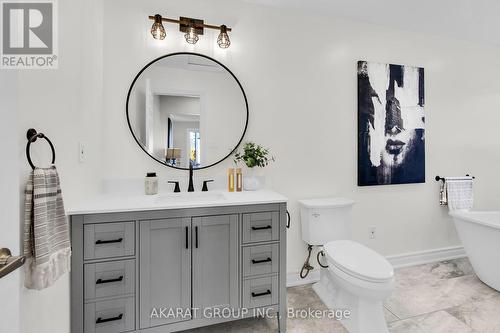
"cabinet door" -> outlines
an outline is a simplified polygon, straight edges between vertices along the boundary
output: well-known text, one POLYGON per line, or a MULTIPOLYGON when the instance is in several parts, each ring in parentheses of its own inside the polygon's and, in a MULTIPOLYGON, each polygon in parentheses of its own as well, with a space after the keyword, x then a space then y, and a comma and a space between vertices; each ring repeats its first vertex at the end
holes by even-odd
MULTIPOLYGON (((192 238, 193 240, 193 307, 202 310, 208 308, 222 307, 239 308, 239 299, 238 252, 239 248, 238 243, 238 215, 223 215, 221 216, 214 216, 193 218, 192 238)), ((201 316, 202 312, 196 315, 201 316)))
POLYGON ((190 320, 190 312, 185 309, 191 309, 191 218, 170 219, 145 221, 140 221, 140 329, 183 321, 190 320), (184 311, 180 314, 171 315, 171 308, 175 311, 180 308, 184 311))

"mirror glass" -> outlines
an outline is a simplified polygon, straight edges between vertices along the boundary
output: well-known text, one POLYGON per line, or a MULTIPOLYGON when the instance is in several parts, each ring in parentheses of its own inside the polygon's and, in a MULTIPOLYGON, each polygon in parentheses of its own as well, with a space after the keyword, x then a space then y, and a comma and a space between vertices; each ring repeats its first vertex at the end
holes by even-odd
POLYGON ((136 141, 147 154, 159 162, 175 168, 188 169, 190 162, 195 169, 205 168, 218 163, 231 155, 243 138, 248 123, 248 108, 245 93, 237 79, 224 65, 208 57, 192 53, 177 53, 159 58, 144 67, 134 80, 129 91, 127 102, 127 117, 130 129, 136 141))

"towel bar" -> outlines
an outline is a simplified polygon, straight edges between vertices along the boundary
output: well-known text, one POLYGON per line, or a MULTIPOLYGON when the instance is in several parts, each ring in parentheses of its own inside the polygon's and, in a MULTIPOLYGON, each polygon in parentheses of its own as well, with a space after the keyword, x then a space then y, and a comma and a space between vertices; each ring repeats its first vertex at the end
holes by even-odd
POLYGON ((0 278, 1 278, 7 275, 23 265, 25 262, 25 256, 13 256, 11 255, 11 251, 7 248, 1 248, 0 251, 0 278))
MULTIPOLYGON (((443 182, 445 181, 445 177, 440 177, 438 174, 435 178, 436 181, 443 181, 443 182)), ((473 179, 475 179, 475 177, 473 176, 471 176, 473 177, 469 176, 469 174, 467 174, 466 177, 470 177, 473 179)))

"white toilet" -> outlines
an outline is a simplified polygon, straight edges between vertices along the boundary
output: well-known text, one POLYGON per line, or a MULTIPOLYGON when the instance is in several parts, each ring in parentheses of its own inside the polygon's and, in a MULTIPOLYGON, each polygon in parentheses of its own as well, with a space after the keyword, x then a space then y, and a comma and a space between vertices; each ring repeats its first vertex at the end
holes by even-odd
POLYGON ((350 310, 351 316, 341 321, 344 327, 351 333, 384 333, 388 331, 384 315, 383 302, 391 293, 394 288, 394 271, 390 263, 382 256, 376 252, 350 239, 351 212, 354 201, 342 198, 323 198, 321 199, 311 199, 298 201, 301 206, 301 215, 302 233, 304 241, 311 245, 323 246, 328 268, 321 268, 320 281, 312 286, 315 291, 321 299, 330 309, 341 310, 350 310))

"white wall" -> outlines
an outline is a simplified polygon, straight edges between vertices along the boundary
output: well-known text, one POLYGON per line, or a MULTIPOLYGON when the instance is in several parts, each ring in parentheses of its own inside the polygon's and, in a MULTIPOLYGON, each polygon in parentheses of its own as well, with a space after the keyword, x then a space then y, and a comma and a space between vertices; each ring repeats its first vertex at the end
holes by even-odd
MULTIPOLYGON (((432 179, 436 175, 459 175, 470 173, 476 176, 476 206, 480 209, 497 208, 499 181, 496 174, 500 161, 500 142, 497 136, 500 100, 500 49, 345 20, 311 17, 298 13, 262 8, 227 0, 198 1, 190 0, 107 0, 101 5, 102 0, 67 0, 59 2, 60 68, 55 71, 25 71, 20 75, 19 112, 20 121, 18 137, 21 143, 19 154, 23 184, 28 170, 23 152, 26 128, 35 127, 45 132, 55 142, 58 153, 57 162, 62 178, 63 191, 68 204, 98 190, 101 178, 142 178, 147 171, 157 171, 162 179, 187 178, 187 173, 162 167, 144 154, 130 135, 125 116, 125 102, 129 84, 145 63, 163 54, 185 50, 199 52, 219 59, 232 70, 245 88, 250 103, 250 121, 246 138, 270 148, 278 161, 265 170, 268 185, 289 197, 293 222, 288 234, 288 272, 298 271, 305 257, 305 244, 301 242, 296 200, 300 198, 333 195, 352 197, 356 201, 353 237, 386 255, 444 247, 459 244, 454 228, 444 209, 438 207, 438 184, 432 179), (361 188, 356 187, 356 90, 356 62, 361 59, 421 66, 426 68, 427 184, 361 188), (231 47, 225 51, 215 46, 216 33, 209 32, 193 47, 186 44, 176 26, 167 25, 167 39, 162 42, 153 40, 148 32, 151 24, 147 16, 158 12, 173 17, 184 15, 203 18, 209 23, 224 23, 234 28, 231 47), (87 162, 79 165, 77 152, 79 140, 87 147, 87 162), (369 241, 368 232, 371 226, 377 226, 377 238, 369 241)), ((64 278, 53 287, 41 292, 22 291, 21 302, 24 316, 30 317, 22 323, 22 332, 57 333, 69 332, 69 282, 64 278)), ((196 173, 204 179, 224 173, 231 160, 216 167, 196 173)))
MULTIPOLYGON (((293 223, 288 238, 288 268, 290 272, 298 271, 305 257, 305 244, 301 242, 296 199, 332 195, 352 197, 357 203, 354 210, 354 238, 387 255, 445 247, 459 244, 452 221, 438 204, 438 184, 432 179, 436 175, 463 175, 469 172, 477 177, 476 200, 478 208, 494 208, 499 183, 494 166, 500 162, 500 142, 495 138, 496 127, 500 120, 500 90, 496 82, 500 72, 500 49, 339 19, 326 20, 297 13, 238 4, 233 1, 179 1, 149 0, 145 1, 120 1, 120 16, 111 15, 117 8, 117 1, 107 1, 104 6, 105 20, 104 77, 106 124, 114 124, 105 130, 109 138, 117 138, 126 143, 117 155, 112 153, 113 145, 108 145, 107 175, 118 178, 139 177, 149 170, 157 170, 163 178, 184 174, 162 167, 146 157, 134 143, 124 123, 125 96, 129 85, 138 70, 151 59, 174 51, 193 50, 219 59, 233 71, 245 88, 250 104, 250 121, 246 140, 253 140, 270 148, 277 160, 266 172, 268 185, 289 197, 293 223), (356 186, 357 131, 357 95, 356 62, 363 59, 382 62, 422 66, 426 69, 427 184, 362 188, 356 186), (173 17, 183 15, 202 17, 211 22, 224 22, 233 27, 231 47, 226 51, 219 50, 215 43, 216 35, 203 36, 195 47, 188 47, 174 25, 167 25, 167 38, 163 42, 152 39, 147 30, 151 23, 144 17, 157 11, 173 17), (377 238, 370 241, 368 237, 370 226, 377 226, 377 238), (127 169, 120 167, 125 160, 129 161, 127 169)), ((202 177, 224 172, 229 162, 200 173, 202 177)))
MULTIPOLYGON (((27 70, 19 71, 18 92, 17 96, 19 115, 18 129, 19 151, 20 188, 24 187, 29 168, 24 151, 26 142, 26 130, 31 127, 45 133, 53 142, 57 151, 56 163, 61 177, 62 188, 66 206, 91 193, 98 191, 104 162, 101 154, 104 150, 102 132, 104 128, 102 123, 102 19, 101 0, 58 0, 59 20, 59 70, 27 70), (78 163, 78 142, 84 142, 87 152, 86 163, 78 163)), ((20 282, 21 333, 68 333, 70 320, 69 285, 69 275, 64 275, 54 286, 42 291, 25 290, 20 282)), ((47 144, 41 141, 32 145, 32 155, 36 165, 45 165, 50 162, 50 155, 47 144)))
MULTIPOLYGON (((19 187, 17 174, 18 170, 18 143, 16 133, 18 115, 16 93, 17 74, 12 71, 0 74, 0 142, 2 142, 2 157, 0 167, 0 210, 1 214, 0 221, 0 248, 9 248, 14 256, 19 255, 21 250, 20 239, 19 213, 18 208, 19 204, 18 187, 19 187)), ((1 302, 0 317, 0 332, 19 333, 20 307, 20 270, 16 270, 0 280, 0 298, 1 302)))

